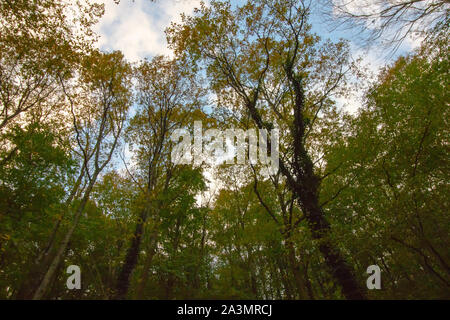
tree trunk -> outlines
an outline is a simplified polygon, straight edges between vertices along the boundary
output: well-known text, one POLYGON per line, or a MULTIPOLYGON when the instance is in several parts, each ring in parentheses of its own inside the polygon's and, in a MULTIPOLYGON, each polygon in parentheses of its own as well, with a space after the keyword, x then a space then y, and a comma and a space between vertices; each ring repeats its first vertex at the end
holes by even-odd
POLYGON ((136 226, 132 241, 130 246, 127 251, 126 257, 122 268, 117 280, 116 291, 113 298, 118 300, 125 299, 129 288, 130 276, 136 265, 137 264, 142 237, 144 226, 147 216, 146 209, 144 209, 141 214, 141 216, 136 226))
POLYGON ((157 237, 156 230, 154 230, 150 238, 150 243, 149 248, 146 259, 144 265, 142 276, 141 275, 141 280, 136 291, 136 298, 138 299, 142 299, 143 297, 149 275, 149 270, 152 263, 153 258, 156 252, 157 244, 157 237))
POLYGON ((95 179, 92 179, 76 212, 74 218, 72 225, 64 237, 62 242, 46 273, 41 283, 33 296, 33 300, 42 299, 48 288, 51 281, 56 273, 58 267, 66 250, 73 233, 77 225, 87 203, 94 184, 93 181, 95 181, 97 175, 94 175, 95 179))
MULTIPOLYGON (((325 259, 326 263, 330 269, 333 276, 342 288, 342 292, 347 299, 366 299, 365 293, 361 286, 359 285, 352 269, 345 261, 336 245, 331 242, 328 236, 330 232, 330 226, 319 204, 318 194, 320 179, 315 175, 312 161, 308 155, 304 145, 305 123, 303 115, 304 99, 304 95, 301 78, 293 74, 293 63, 287 63, 286 72, 288 80, 292 83, 295 96, 294 115, 294 120, 291 129, 293 139, 294 151, 292 164, 292 168, 288 168, 282 159, 279 159, 279 164, 280 170, 287 180, 287 184, 293 194, 297 199, 305 215, 312 234, 313 238, 319 240, 319 249, 325 259)), ((248 98, 246 102, 246 106, 253 120, 260 129, 270 129, 262 119, 256 107, 258 93, 258 89, 251 100, 248 98)), ((267 148, 270 149, 270 141, 267 141, 267 148)))
MULTIPOLYGON (((31 299, 34 293, 38 287, 41 282, 45 272, 52 259, 52 252, 54 251, 54 247, 57 233, 60 227, 64 214, 62 214, 60 218, 54 225, 49 239, 44 249, 42 250, 34 261, 30 269, 31 271, 28 273, 20 287, 17 294, 16 299, 31 299)), ((81 172, 69 196, 65 202, 64 208, 68 209, 72 202, 76 192, 81 182, 83 175, 81 172)), ((84 169, 84 163, 83 165, 82 172, 84 169)))

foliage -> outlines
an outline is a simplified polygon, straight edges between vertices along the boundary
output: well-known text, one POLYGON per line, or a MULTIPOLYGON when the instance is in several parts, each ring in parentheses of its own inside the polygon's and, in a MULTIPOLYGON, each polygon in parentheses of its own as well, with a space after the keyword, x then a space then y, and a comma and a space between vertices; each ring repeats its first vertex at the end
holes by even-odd
MULTIPOLYGON (((374 83, 363 77, 357 79, 369 88, 357 113, 350 114, 341 109, 337 99, 350 93, 360 66, 352 58, 348 42, 324 40, 312 33, 306 1, 270 0, 249 1, 239 5, 229 1, 209 1, 166 31, 174 57, 156 56, 131 65, 120 51, 106 52, 96 49, 92 28, 103 13, 103 6, 90 1, 72 3, 54 0, 0 1, 0 299, 339 299, 352 297, 342 280, 349 280, 366 289, 367 267, 375 264, 381 268, 382 289, 363 292, 357 297, 375 299, 446 299, 450 298, 449 141, 449 79, 448 36, 443 26, 430 30, 420 49, 383 67, 374 83), (280 170, 270 175, 263 164, 222 165, 178 164, 170 159, 174 143, 170 136, 178 129, 193 131, 193 122, 201 119, 204 128, 280 128, 280 170), (66 268, 73 264, 81 267, 81 290, 68 290, 66 268), (342 268, 355 272, 340 278, 342 268)), ((436 1, 442 11, 446 4, 436 1)))

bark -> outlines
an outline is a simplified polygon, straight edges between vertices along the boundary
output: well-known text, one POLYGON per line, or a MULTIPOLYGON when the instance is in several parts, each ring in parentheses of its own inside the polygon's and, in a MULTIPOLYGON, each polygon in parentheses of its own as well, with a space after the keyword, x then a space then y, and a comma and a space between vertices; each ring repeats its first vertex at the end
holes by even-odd
MULTIPOLYGON (((148 172, 146 192, 147 192, 148 202, 147 207, 143 209, 138 220, 130 246, 127 251, 124 263, 118 277, 115 292, 112 296, 113 299, 125 299, 130 285, 130 277, 137 264, 139 255, 139 251, 141 244, 145 223, 150 212, 153 199, 151 194, 154 189, 158 178, 158 174, 155 170, 156 164, 160 161, 164 144, 168 130, 168 124, 171 108, 172 107, 167 107, 164 114, 160 120, 161 122, 161 132, 160 132, 156 143, 148 160, 148 172)), ((167 190, 171 174, 170 169, 166 176, 165 189, 164 187, 163 192, 167 190)), ((149 117, 149 126, 153 127, 150 115, 149 117)), ((159 208, 162 202, 158 201, 159 208)), ((149 108, 147 112, 151 113, 149 108)))
POLYGON ((141 300, 144 296, 144 290, 145 290, 149 275, 149 271, 152 263, 153 258, 156 253, 157 243, 157 235, 156 230, 154 230, 150 238, 150 244, 146 259, 145 259, 143 272, 141 278, 141 280, 136 291, 136 297, 141 300))
MULTIPOLYGON (((59 265, 65 253, 73 233, 78 224, 80 218, 89 199, 90 194, 92 190, 94 184, 93 182, 97 179, 93 179, 89 185, 81 202, 76 211, 73 222, 70 228, 64 237, 62 242, 46 273, 42 281, 33 296, 33 300, 38 300, 43 298, 51 282, 55 275, 59 265)), ((96 177, 98 174, 94 176, 96 177)))
MULTIPOLYGON (((304 143, 305 123, 303 116, 304 99, 304 95, 301 78, 293 74, 292 65, 288 63, 286 69, 286 74, 293 88, 295 96, 294 115, 294 121, 291 129, 294 140, 294 157, 291 170, 288 168, 282 159, 279 159, 280 172, 286 177, 288 186, 298 201, 304 213, 313 237, 315 239, 319 241, 319 249, 325 259, 325 261, 337 283, 341 286, 342 292, 347 299, 366 299, 365 292, 359 284, 352 269, 346 262, 337 246, 331 242, 328 236, 330 232, 330 226, 319 204, 318 192, 319 188, 319 179, 314 172, 313 164, 307 153, 304 143)), ((246 96, 246 106, 253 120, 260 129, 270 129, 263 121, 256 107, 259 89, 257 89, 251 98, 246 96)), ((268 141, 268 150, 270 147, 270 142, 268 141)))
MULTIPOLYGON (((39 286, 54 256, 54 248, 58 231, 61 225, 61 222, 65 214, 63 213, 58 221, 55 222, 52 232, 46 246, 38 255, 28 273, 18 291, 16 299, 31 299, 39 286)), ((64 208, 69 208, 81 183, 81 181, 84 175, 85 163, 83 163, 83 166, 75 184, 64 205, 64 208)))
MULTIPOLYGON (((129 288, 130 282, 130 277, 138 262, 139 252, 142 240, 142 236, 144 231, 145 224, 149 214, 151 203, 151 198, 147 204, 147 208, 143 209, 138 220, 129 248, 128 248, 124 263, 118 277, 116 286, 116 290, 112 297, 114 299, 120 300, 125 299, 129 288)), ((147 189, 148 197, 149 197, 155 183, 155 176, 150 169, 149 173, 147 189)), ((157 229, 157 226, 153 227, 157 229)), ((159 204, 159 209, 161 204, 159 204)))
POLYGON ((140 218, 136 226, 130 246, 127 251, 126 257, 122 268, 119 274, 116 287, 116 291, 113 298, 118 300, 125 299, 129 288, 130 280, 130 276, 136 265, 138 260, 139 253, 145 222, 147 218, 147 213, 145 208, 141 214, 140 218))

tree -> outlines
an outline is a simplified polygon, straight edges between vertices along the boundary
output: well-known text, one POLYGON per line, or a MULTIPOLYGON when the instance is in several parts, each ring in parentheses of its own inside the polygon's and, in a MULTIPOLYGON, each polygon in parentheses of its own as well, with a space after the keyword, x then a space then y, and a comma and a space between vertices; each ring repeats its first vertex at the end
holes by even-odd
POLYGON ((63 87, 71 107, 75 137, 79 154, 82 160, 81 170, 85 173, 86 185, 81 191, 82 195, 73 215, 73 223, 65 234, 57 251, 42 281, 34 294, 32 299, 39 299, 43 297, 50 283, 66 250, 72 235, 78 223, 99 175, 111 160, 119 140, 126 118, 128 109, 130 105, 130 67, 123 59, 123 55, 119 52, 104 54, 95 51, 83 61, 84 67, 80 75, 80 80, 77 84, 86 90, 80 95, 74 94, 76 98, 63 87), (83 108, 75 109, 75 101, 83 105, 83 108))
POLYGON ((79 54, 85 53, 91 47, 93 39, 92 26, 103 13, 103 6, 89 1, 73 4, 52 0, 25 1, 27 0, 11 1, 7 0, 0 3, 0 15, 2 22, 0 28, 0 129, 2 133, 8 124, 19 119, 24 114, 36 108, 44 106, 48 108, 56 108, 55 97, 59 90, 58 81, 59 76, 68 77, 74 68, 79 54), (84 12, 90 12, 86 17, 84 12))
POLYGON ((366 107, 353 119, 348 119, 346 139, 332 147, 327 154, 328 171, 337 168, 332 179, 323 181, 322 194, 324 198, 329 198, 340 190, 340 195, 327 204, 325 210, 330 213, 338 228, 347 229, 342 234, 355 263, 362 273, 367 265, 374 264, 381 266, 384 275, 383 292, 373 292, 373 297, 384 298, 414 297, 427 298, 436 298, 448 296, 449 286, 448 230, 448 202, 445 197, 448 192, 448 149, 447 144, 448 136, 447 77, 448 73, 447 36, 443 34, 435 40, 426 42, 416 54, 400 58, 381 72, 378 80, 367 94, 366 107), (355 237, 359 240, 357 244, 352 241, 355 237))
MULTIPOLYGON (((166 192, 172 179, 174 167, 170 160, 170 137, 173 131, 186 125, 186 119, 192 119, 195 109, 199 109, 201 105, 201 90, 192 74, 176 61, 168 59, 162 56, 158 56, 149 61, 145 61, 140 64, 135 71, 135 77, 137 81, 137 101, 140 111, 131 119, 130 126, 127 131, 127 139, 130 144, 131 149, 135 154, 138 176, 134 178, 142 191, 143 205, 140 211, 135 230, 121 271, 118 277, 115 296, 116 299, 124 299, 127 293, 131 274, 137 263, 145 224, 148 217, 152 217, 156 226, 160 223, 159 211, 161 203, 155 197, 160 192, 166 192)), ((158 233, 157 226, 153 231, 154 244, 158 233)))
POLYGON ((356 28, 364 32, 368 30, 367 44, 380 39, 387 45, 393 45, 396 49, 408 36, 419 35, 424 35, 434 29, 438 30, 447 29, 449 21, 449 3, 445 0, 402 0, 398 1, 384 0, 371 1, 369 5, 366 1, 356 0, 347 1, 337 0, 326 0, 327 7, 332 9, 333 18, 341 22, 347 23, 350 28, 356 28))
MULTIPOLYGON (((103 7, 87 0, 73 3, 58 0, 0 1, 0 299, 365 299, 447 299, 450 293, 449 216, 448 32, 447 3, 442 1, 375 1, 378 11, 365 10, 361 16, 348 16, 351 26, 372 30, 371 17, 381 24, 371 37, 399 42, 412 31, 427 31, 422 47, 384 67, 373 81, 365 78, 358 62, 351 59, 349 42, 324 40, 311 32, 309 16, 312 9, 304 1, 282 0, 259 0, 238 4, 234 1, 212 0, 166 31, 175 58, 160 56, 131 65, 119 51, 103 52, 94 48, 93 24, 103 12, 103 7), (247 163, 225 158, 223 165, 206 158, 221 137, 201 141, 204 152, 198 159, 198 119, 204 128, 225 132, 224 150, 231 151, 243 140, 240 134, 269 132, 269 140, 258 139, 259 162, 250 162, 254 148, 236 152, 239 161, 243 154, 247 163), (347 113, 338 99, 361 87, 366 88, 357 113, 347 113), (381 270, 381 290, 364 291, 368 267, 375 265, 381 270), (81 267, 81 291, 66 287, 66 268, 72 264, 81 267), (176 157, 182 142, 190 142, 191 159, 176 157), (279 162, 264 162, 267 150, 272 161, 278 154, 279 162), (230 142, 228 128, 237 133, 230 142)), ((359 2, 328 1, 339 17, 339 9, 352 11, 359 2)), ((251 134, 246 135, 244 147, 254 146, 251 134)))
POLYGON ((288 129, 291 148, 286 149, 280 157, 279 168, 307 220, 313 237, 317 241, 326 263, 337 282, 341 285, 344 295, 351 299, 364 299, 365 295, 351 268, 345 261, 337 245, 329 238, 330 226, 319 203, 319 192, 320 178, 314 171, 313 162, 308 154, 305 140, 317 117, 307 118, 308 111, 317 116, 327 100, 342 84, 348 59, 345 44, 327 44, 322 47, 318 46, 318 38, 309 33, 310 28, 307 23, 308 9, 303 2, 295 4, 290 1, 261 1, 254 3, 248 3, 233 10, 228 2, 212 2, 209 9, 204 4, 195 17, 185 17, 182 24, 172 26, 168 33, 168 39, 177 54, 194 63, 200 61, 205 63, 214 88, 218 95, 231 95, 230 91, 238 98, 234 101, 242 106, 258 128, 270 130, 278 120, 288 129))
POLYGON ((8 160, 0 168, 0 192, 1 196, 0 207, 0 218, 1 222, 0 235, 0 263, 4 279, 9 283, 3 283, 1 287, 10 288, 4 297, 15 297, 19 290, 18 285, 28 280, 24 278, 33 259, 45 245, 45 237, 41 236, 50 232, 52 221, 57 218, 62 208, 62 203, 66 195, 66 188, 73 176, 76 163, 70 154, 70 150, 59 143, 58 138, 62 132, 54 132, 55 128, 37 123, 31 123, 23 128, 16 126, 4 136, 15 145, 15 154, 1 155, 3 160, 8 160))

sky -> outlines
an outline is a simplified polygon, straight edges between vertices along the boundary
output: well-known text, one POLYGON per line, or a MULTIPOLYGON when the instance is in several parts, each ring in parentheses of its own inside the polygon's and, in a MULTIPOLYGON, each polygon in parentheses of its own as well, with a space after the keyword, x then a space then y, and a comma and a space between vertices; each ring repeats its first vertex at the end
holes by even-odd
POLYGON ((183 13, 189 14, 193 12, 194 7, 200 4, 200 0, 159 0, 155 2, 148 0, 121 0, 118 5, 112 0, 104 0, 105 6, 105 14, 97 25, 95 29, 100 36, 98 46, 104 50, 121 50, 129 61, 137 61, 144 58, 150 58, 156 55, 161 54, 170 55, 171 53, 167 46, 164 30, 170 25, 171 21, 176 22, 181 22, 180 14, 183 13))
MULTIPOLYGON (((100 36, 98 44, 99 48, 106 51, 121 50, 129 61, 135 62, 145 58, 150 58, 158 54, 171 55, 171 51, 167 46, 164 30, 173 22, 180 22, 182 13, 189 14, 193 13, 193 9, 200 4, 200 0, 158 0, 154 2, 147 0, 121 0, 118 5, 112 0, 102 0, 105 4, 105 14, 96 26, 95 30, 100 36)), ((349 40, 353 57, 362 57, 365 65, 375 73, 383 66, 389 63, 399 55, 404 54, 414 49, 421 43, 417 40, 407 39, 399 50, 392 57, 386 57, 385 51, 377 50, 377 45, 368 49, 362 47, 355 39, 355 30, 346 30, 342 28, 335 31, 319 14, 312 14, 311 21, 314 31, 323 38, 329 38, 334 41, 343 38, 349 40)), ((360 104, 358 96, 351 98, 341 98, 337 100, 348 112, 355 112, 360 104)), ((367 0, 355 0, 356 2, 367 3, 367 0)), ((239 0, 231 0, 235 5, 239 0)))
MULTIPOLYGON (((134 61, 159 54, 170 54, 165 38, 164 29, 170 25, 171 21, 176 22, 181 22, 180 13, 191 14, 194 8, 200 5, 200 0, 158 0, 154 2, 147 0, 121 0, 118 5, 112 0, 102 0, 105 5, 105 14, 95 28, 100 37, 98 45, 103 50, 121 50, 129 60, 134 61)), ((342 37, 348 39, 352 44, 355 53, 363 53, 364 49, 360 48, 355 40, 354 30, 334 30, 317 15, 312 15, 311 20, 314 31, 324 38, 329 38, 336 40, 342 37)), ((387 61, 380 53, 374 52, 374 48, 370 48, 373 53, 366 58, 379 65, 387 61)), ((410 50, 418 45, 419 41, 408 39, 399 51, 400 54, 410 50)), ((367 3, 367 0, 357 0, 353 2, 367 3)), ((243 1, 233 0, 231 2, 235 4, 243 1)), ((318 7, 313 5, 313 11, 318 7)), ((332 0, 338 2, 343 0, 332 0)))
MULTIPOLYGON (((100 37, 98 44, 99 48, 106 51, 121 50, 129 61, 134 62, 160 54, 171 55, 170 49, 168 49, 164 31, 172 22, 180 22, 182 13, 189 14, 193 13, 193 9, 200 4, 200 0, 158 0, 154 2, 147 0, 121 0, 118 5, 112 0, 103 0, 105 4, 105 14, 96 26, 95 30, 100 37)), ((395 55, 388 58, 380 51, 375 50, 376 46, 369 49, 361 47, 355 39, 354 30, 332 30, 329 24, 325 23, 320 15, 313 14, 310 21, 313 27, 313 31, 322 37, 337 41, 340 37, 350 41, 352 53, 355 58, 359 56, 363 57, 363 62, 374 72, 394 59, 400 54, 404 54, 418 46, 420 42, 409 40, 405 42, 395 55)), ((337 104, 349 112, 354 113, 361 104, 361 96, 353 96, 346 98, 337 98, 337 104)), ((218 186, 212 172, 207 170, 204 175, 209 181, 208 185, 210 193, 214 193, 218 186)), ((125 159, 131 162, 131 154, 126 146, 124 152, 125 159)), ((202 195, 196 200, 200 203, 209 200, 209 195, 202 195)), ((240 2, 237 0, 231 0, 235 4, 240 2)), ((124 167, 119 162, 119 168, 124 167)))

